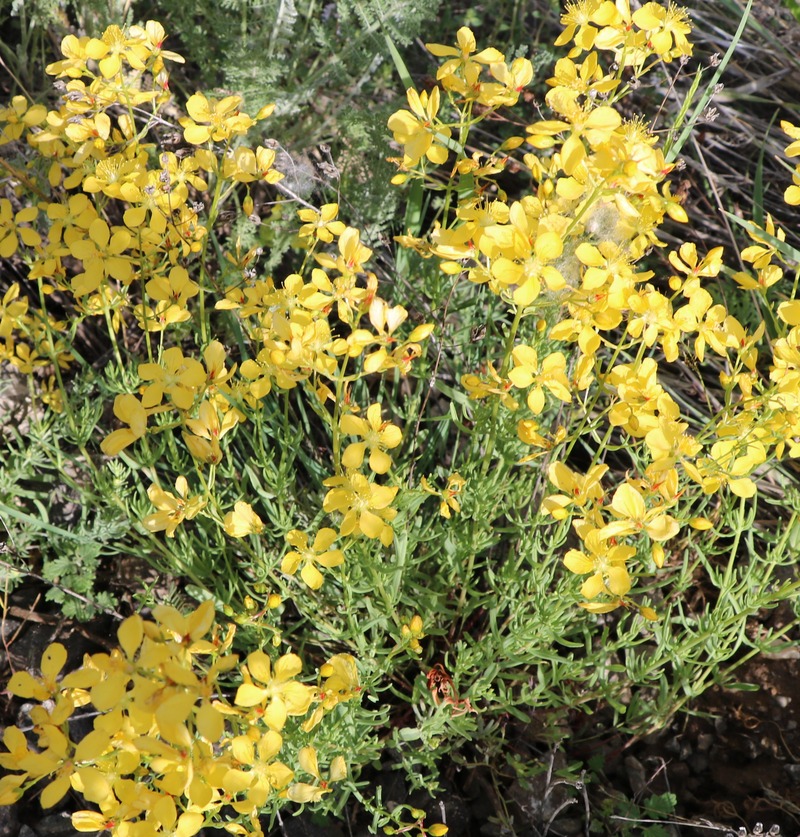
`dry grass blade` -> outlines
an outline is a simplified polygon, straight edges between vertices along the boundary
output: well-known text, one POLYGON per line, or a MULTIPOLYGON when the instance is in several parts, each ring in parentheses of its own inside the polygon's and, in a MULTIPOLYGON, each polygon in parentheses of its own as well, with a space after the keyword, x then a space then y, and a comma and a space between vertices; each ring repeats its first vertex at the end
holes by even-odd
MULTIPOLYGON (((715 191, 729 211, 752 217, 754 197, 757 193, 755 179, 760 159, 763 166, 763 212, 772 214, 778 219, 787 217, 782 197, 788 178, 782 162, 788 139, 779 126, 781 119, 798 120, 800 112, 800 25, 781 4, 768 4, 762 1, 754 4, 751 19, 723 78, 724 88, 713 96, 712 104, 717 114, 695 134, 695 142, 683 150, 693 195, 687 207, 697 238, 707 246, 731 243, 731 232, 724 218, 715 206, 715 191)), ((695 56, 706 64, 713 54, 722 54, 727 49, 745 6, 744 0, 695 0, 688 7, 694 23, 695 56)), ((789 239, 798 233, 788 230, 789 239)))

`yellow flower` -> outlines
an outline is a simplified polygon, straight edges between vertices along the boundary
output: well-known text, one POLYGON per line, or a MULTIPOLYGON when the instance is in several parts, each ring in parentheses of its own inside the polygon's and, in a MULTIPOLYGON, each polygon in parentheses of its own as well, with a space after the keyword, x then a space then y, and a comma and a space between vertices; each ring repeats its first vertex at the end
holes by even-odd
POLYGON ((25 295, 20 299, 20 284, 16 282, 11 284, 0 303, 0 340, 6 340, 10 338, 15 329, 19 328, 28 320, 27 315, 29 302, 25 295))
POLYGON ((461 377, 460 383, 467 391, 469 398, 479 400, 494 395, 499 396, 500 400, 506 408, 513 411, 518 409, 518 404, 509 391, 514 386, 509 379, 500 377, 492 364, 488 363, 484 375, 467 374, 461 377))
POLYGON ((41 236, 33 229, 22 225, 36 220, 38 213, 38 208, 34 206, 24 208, 14 212, 10 201, 3 197, 0 201, 0 258, 10 258, 17 250, 20 242, 29 247, 38 247, 41 243, 41 236))
POLYGON ((580 175, 579 167, 588 159, 588 153, 583 141, 585 139, 592 150, 596 150, 608 142, 622 124, 622 117, 612 106, 604 105, 594 107, 579 104, 575 93, 564 88, 555 88, 546 95, 547 104, 565 119, 561 120, 546 120, 532 124, 526 129, 531 136, 530 143, 536 148, 544 149, 552 147, 555 143, 554 136, 570 130, 570 134, 561 146, 560 153, 561 166, 567 175, 580 175))
POLYGON ((690 276, 712 277, 718 275, 723 265, 722 258, 724 252, 722 247, 713 248, 700 260, 694 243, 683 243, 677 252, 671 251, 668 257, 670 262, 675 269, 690 276))
POLYGON ((294 772, 283 763, 275 759, 282 745, 282 736, 274 730, 270 729, 256 739, 246 735, 239 735, 231 740, 231 751, 238 764, 250 766, 249 772, 231 770, 226 775, 225 781, 226 789, 232 792, 231 779, 245 786, 246 800, 233 803, 233 808, 240 813, 246 813, 263 808, 273 790, 282 790, 294 779, 294 772))
POLYGON ((667 8, 655 2, 648 2, 641 8, 636 10, 632 16, 633 23, 646 32, 648 45, 662 60, 669 61, 675 57, 692 54, 692 47, 686 37, 691 31, 687 11, 670 2, 667 8))
POLYGON ((440 515, 448 519, 451 517, 451 510, 457 513, 461 512, 460 498, 461 492, 467 481, 458 473, 454 473, 448 476, 446 488, 441 491, 434 488, 425 477, 421 477, 420 484, 421 488, 428 493, 441 497, 440 508, 440 515))
POLYGON ((101 218, 97 218, 91 222, 87 232, 87 237, 75 240, 69 245, 70 254, 83 262, 83 270, 73 278, 72 289, 75 295, 82 296, 96 291, 106 279, 110 277, 127 285, 133 280, 134 272, 131 257, 125 254, 132 241, 132 234, 124 227, 111 227, 101 218))
POLYGON ((617 538, 642 531, 655 541, 665 541, 675 536, 680 528, 679 523, 671 516, 663 512, 663 505, 647 510, 642 494, 633 486, 625 482, 616 489, 609 508, 619 520, 608 524, 601 529, 599 536, 603 539, 617 538))
POLYGON ((530 236, 526 237, 524 243, 518 239, 520 246, 507 252, 514 258, 503 256, 493 260, 491 270, 492 276, 496 282, 496 292, 509 290, 515 304, 520 307, 528 307, 540 296, 543 282, 550 291, 557 291, 564 287, 565 281, 559 270, 548 263, 559 258, 563 251, 563 242, 555 232, 543 232, 535 236, 531 247, 530 236))
POLYGON ((243 538, 252 534, 259 534, 263 531, 264 525, 262 521, 249 504, 243 501, 235 502, 234 511, 226 514, 223 524, 225 530, 228 535, 235 538, 243 538))
POLYGON ((180 347, 176 346, 164 350, 160 363, 141 363, 138 368, 139 376, 146 381, 153 381, 145 389, 142 396, 142 403, 147 408, 158 406, 166 394, 177 408, 185 411, 191 409, 198 390, 204 386, 206 379, 206 373, 201 363, 193 358, 185 357, 180 347))
POLYGON ((234 150, 233 156, 225 159, 222 170, 223 176, 242 183, 248 183, 257 181, 273 184, 284 178, 284 174, 272 168, 276 154, 274 150, 259 146, 255 150, 245 147, 239 147, 234 150))
POLYGON ((311 208, 298 210, 297 214, 300 220, 304 222, 297 233, 300 238, 306 238, 313 237, 321 241, 328 243, 332 242, 335 236, 339 236, 345 231, 346 227, 344 223, 336 220, 340 208, 336 202, 322 205, 319 210, 311 208))
POLYGON ((101 40, 96 38, 83 37, 79 38, 74 35, 66 35, 61 42, 61 52, 65 59, 49 64, 46 68, 46 73, 57 76, 67 76, 71 78, 80 78, 86 71, 87 59, 100 60, 108 53, 108 45, 101 40))
POLYGON ((239 686, 234 701, 235 706, 247 708, 258 707, 258 714, 271 730, 278 732, 284 727, 287 716, 298 716, 306 713, 314 696, 315 689, 297 682, 294 678, 301 672, 302 664, 300 658, 294 654, 288 654, 279 658, 273 667, 270 658, 261 650, 249 653, 243 673, 246 682, 239 686))
POLYGON ((424 90, 421 94, 412 88, 407 89, 407 97, 411 111, 399 110, 390 116, 388 126, 394 135, 395 141, 403 146, 403 166, 407 168, 416 166, 423 156, 436 165, 441 165, 447 160, 448 150, 443 141, 451 137, 451 129, 436 119, 440 104, 440 93, 438 87, 434 87, 429 96, 424 90))
POLYGON ((325 794, 331 792, 330 784, 344 778, 347 774, 346 764, 343 757, 339 756, 333 759, 330 765, 328 779, 324 781, 320 774, 316 750, 309 745, 301 749, 298 754, 298 763, 303 770, 317 779, 318 784, 298 783, 291 785, 286 792, 287 797, 293 801, 302 803, 319 801, 325 794))
POLYGON ((585 551, 570 548, 564 559, 565 566, 575 574, 592 574, 582 583, 581 594, 588 599, 594 598, 602 592, 606 592, 618 597, 624 596, 630 589, 631 583, 626 566, 627 560, 637 553, 635 547, 624 545, 610 546, 605 538, 601 537, 600 531, 587 524, 578 524, 576 529, 583 542, 585 551))
POLYGON ((619 364, 613 368, 607 378, 607 384, 616 387, 618 399, 611 407, 609 414, 609 422, 614 426, 623 426, 632 436, 641 437, 658 426, 656 411, 664 413, 675 403, 658 382, 658 366, 654 358, 646 358, 638 364, 619 364))
POLYGON ((143 28, 139 26, 131 26, 129 30, 129 38, 141 40, 147 49, 148 55, 148 61, 152 61, 152 72, 155 76, 162 71, 165 59, 178 63, 185 63, 183 57, 172 51, 162 49, 162 45, 167 36, 163 27, 158 21, 148 20, 143 28))
POLYGON ((178 525, 185 519, 192 519, 206 506, 206 500, 200 496, 188 497, 188 483, 185 477, 179 475, 175 484, 178 497, 153 484, 148 489, 148 496, 159 511, 144 518, 143 525, 151 532, 165 531, 167 537, 173 537, 178 525))
POLYGON ((668 362, 674 362, 678 356, 678 341, 680 334, 680 328, 673 315, 672 305, 669 299, 655 289, 649 288, 639 294, 632 294, 629 299, 630 312, 628 324, 628 333, 650 348, 658 339, 668 362))
POLYGON ((203 401, 199 409, 197 419, 185 419, 184 424, 190 433, 183 432, 183 437, 190 451, 195 458, 206 463, 216 464, 221 461, 222 454, 219 442, 238 422, 240 413, 236 410, 232 409, 226 412, 221 422, 216 406, 208 401, 203 401))
POLYGON ((594 42, 599 30, 595 24, 603 26, 610 24, 617 18, 618 14, 613 2, 609 0, 573 0, 567 3, 565 12, 561 17, 560 22, 567 27, 554 42, 555 46, 562 46, 574 40, 578 52, 582 50, 587 51, 593 48, 594 42))
POLYGON ((319 724, 326 712, 334 708, 338 703, 348 701, 359 695, 361 691, 355 658, 347 654, 338 654, 331 657, 320 669, 320 677, 325 678, 321 685, 316 698, 319 702, 313 712, 302 724, 302 728, 305 732, 309 732, 319 724))
POLYGON ((28 128, 43 123, 47 116, 47 108, 41 104, 36 104, 29 107, 28 99, 22 95, 17 95, 12 98, 10 105, 6 108, 0 108, 0 145, 1 146, 19 139, 28 128))
POLYGON ((207 371, 206 376, 206 389, 213 392, 232 377, 236 369, 236 364, 230 369, 226 369, 225 363, 226 357, 225 347, 218 340, 212 340, 203 353, 203 359, 207 371))
MULTIPOLYGON (((744 260, 752 263, 756 270, 764 269, 777 254, 777 246, 768 239, 761 239, 757 233, 748 230, 748 236, 758 243, 741 250, 741 255, 744 260)), ((786 234, 782 228, 775 226, 772 216, 768 213, 765 223, 764 230, 771 238, 776 239, 780 242, 784 242, 786 234)), ((760 231, 759 227, 754 228, 760 231)))
POLYGON ((287 542, 295 548, 284 556, 281 565, 281 571, 293 576, 302 562, 301 577, 308 587, 314 590, 319 589, 323 582, 323 577, 315 565, 319 564, 324 567, 329 568, 341 565, 344 560, 344 553, 338 549, 334 550, 328 549, 337 537, 336 531, 330 528, 322 528, 316 534, 313 545, 309 546, 307 535, 297 530, 290 531, 286 536, 287 542))
MULTIPOLYGON (((500 66, 505 67, 503 54, 492 47, 476 52, 477 46, 473 32, 466 25, 457 31, 457 46, 453 47, 431 43, 426 44, 426 48, 435 56, 448 58, 437 71, 437 80, 441 81, 444 88, 456 92, 463 98, 476 99, 484 104, 491 105, 495 103, 486 99, 488 90, 499 86, 481 84, 479 79, 483 66, 491 65, 493 70, 500 66)), ((507 102, 503 100, 497 104, 507 102)))
POLYGON ((409 650, 416 654, 419 654, 423 651, 420 642, 426 635, 423 631, 423 620, 419 614, 415 614, 410 621, 410 622, 401 626, 401 634, 403 638, 408 645, 409 650))
POLYGON ((361 436, 365 441, 352 443, 346 448, 342 457, 342 465, 347 469, 357 469, 361 467, 366 450, 369 450, 369 468, 377 474, 385 474, 391 468, 392 460, 385 450, 397 447, 402 442, 402 431, 397 426, 381 419, 381 404, 377 403, 368 407, 366 420, 349 412, 343 416, 340 423, 342 431, 347 434, 361 436))
MULTIPOLYGON (((785 154, 790 157, 795 157, 800 155, 800 128, 785 120, 781 122, 781 129, 794 140, 785 149, 785 154)), ((800 165, 796 165, 792 178, 793 184, 785 189, 784 200, 788 205, 793 206, 800 205, 800 165)))
POLYGON ((475 36, 469 27, 464 26, 459 29, 456 36, 457 43, 456 47, 433 43, 425 43, 426 49, 438 57, 451 57, 438 69, 437 78, 443 78, 464 67, 471 62, 486 65, 504 61, 504 55, 496 49, 491 47, 478 52, 475 36))
POLYGON ((168 275, 158 273, 146 283, 146 293, 155 301, 167 301, 185 310, 187 301, 199 293, 199 286, 189 278, 189 274, 185 267, 178 265, 172 267, 168 275))
POLYGON ((347 475, 330 477, 322 483, 330 488, 323 501, 323 507, 326 512, 341 512, 344 516, 340 528, 340 534, 344 536, 351 535, 355 537, 362 534, 371 539, 379 538, 386 547, 392 543, 394 535, 392 528, 388 524, 397 515, 397 511, 389 507, 398 491, 397 487, 381 486, 369 482, 362 473, 348 473, 347 475))
POLYGON ((348 654, 335 654, 320 669, 320 676, 325 678, 320 690, 319 699, 327 710, 339 703, 348 701, 357 696, 361 691, 355 657, 348 654))
POLYGON ((601 483, 602 478, 608 470, 608 466, 604 464, 593 465, 585 475, 574 472, 562 462, 557 461, 550 464, 548 471, 548 476, 551 483, 564 493, 549 495, 543 500, 541 510, 543 514, 551 514, 555 520, 563 520, 568 516, 570 508, 573 504, 582 510, 587 504, 596 503, 602 500, 604 492, 601 483))
POLYGON ((360 231, 353 227, 346 227, 339 236, 337 246, 340 255, 336 258, 326 253, 322 253, 315 256, 316 261, 325 268, 338 270, 342 274, 364 273, 364 263, 368 261, 372 254, 372 250, 360 242, 360 231))
POLYGON ((536 350, 526 345, 517 345, 511 353, 515 366, 507 375, 515 387, 523 389, 531 387, 527 399, 528 406, 535 415, 540 414, 545 407, 545 388, 566 404, 571 401, 571 395, 569 381, 566 375, 566 359, 562 352, 555 352, 545 356, 540 366, 536 350))
POLYGON ((36 678, 27 672, 22 671, 14 673, 8 683, 7 690, 13 695, 23 698, 32 698, 40 702, 51 699, 59 690, 57 679, 67 659, 67 650, 61 643, 53 643, 46 648, 41 657, 40 666, 41 677, 36 678))
POLYGON ((745 498, 753 497, 757 490, 756 484, 749 475, 759 465, 766 461, 767 453, 763 443, 753 439, 727 438, 716 442, 712 446, 708 457, 699 458, 693 463, 685 462, 684 467, 691 478, 698 482, 706 494, 714 493, 726 484, 734 495, 745 498))
POLYGON ((192 145, 202 145, 210 139, 216 142, 226 141, 235 135, 243 134, 255 124, 255 120, 238 110, 243 100, 240 96, 228 96, 221 99, 207 98, 202 93, 196 93, 187 100, 186 109, 189 116, 181 118, 179 122, 184 129, 184 139, 192 145))
POLYGON ((116 417, 121 421, 129 426, 112 432, 101 442, 101 449, 108 456, 114 456, 138 439, 145 435, 147 426, 147 412, 140 401, 134 395, 128 394, 116 396, 113 410, 116 417))
POLYGON ((497 85, 483 85, 485 92, 479 98, 479 102, 492 106, 499 105, 512 106, 516 103, 522 90, 531 83, 533 76, 533 66, 529 59, 522 58, 516 58, 510 66, 502 62, 492 64, 490 68, 490 74, 501 83, 504 89, 498 93, 492 90, 497 85))

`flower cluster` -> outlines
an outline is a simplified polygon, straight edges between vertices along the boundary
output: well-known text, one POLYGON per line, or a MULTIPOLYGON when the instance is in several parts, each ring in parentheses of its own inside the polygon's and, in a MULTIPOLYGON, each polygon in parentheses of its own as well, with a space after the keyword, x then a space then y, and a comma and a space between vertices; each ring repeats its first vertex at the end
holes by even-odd
MULTIPOLYGON (((513 73, 494 49, 478 51, 470 30, 460 29, 456 48, 429 43, 428 50, 444 60, 437 76, 449 98, 446 105, 436 87, 428 97, 409 90, 410 111, 399 111, 388 122, 404 152, 398 184, 413 175, 437 188, 431 166, 453 165, 453 177, 470 173, 475 187, 466 189, 462 178, 452 210, 441 214, 427 238, 399 237, 400 243, 439 260, 442 272, 484 286, 508 305, 514 317, 505 354, 461 378, 469 397, 517 411, 523 398, 531 415, 518 421, 518 437, 536 450, 523 463, 545 454, 553 457, 547 473, 558 492, 545 496, 541 513, 572 522, 581 547, 567 551, 563 562, 570 571, 587 577, 581 588, 589 610, 605 611, 630 602, 631 564, 660 568, 665 560, 665 544, 687 526, 698 528, 714 525, 692 511, 693 502, 705 508, 708 495, 724 490, 746 499, 757 492, 753 472, 774 457, 800 454, 796 385, 798 306, 793 300, 778 303, 774 318, 782 334, 767 343, 771 358, 767 375, 759 362, 765 324, 749 331, 708 289, 724 267, 721 246, 702 254, 689 242, 666 254, 670 272, 662 278, 640 264, 646 253, 667 247, 658 230, 666 218, 685 223, 689 219, 666 178, 673 169, 650 126, 639 117, 626 118, 618 104, 658 62, 691 56, 690 25, 685 10, 650 2, 633 12, 628 3, 581 0, 567 4, 557 45, 572 45, 567 56, 558 60, 545 99, 550 115, 527 126, 524 136, 506 138, 495 151, 465 156, 464 139, 481 114, 472 110, 473 100, 490 110, 508 106, 496 82, 482 80, 487 70, 495 80, 513 73), (701 364, 715 355, 724 401, 705 424, 691 423, 661 381, 665 367, 686 361, 701 364), (565 458, 578 439, 560 424, 546 431, 539 421, 557 409, 574 411, 579 425, 630 451, 631 469, 606 488, 601 481, 615 477, 603 462, 605 447, 601 445, 587 474, 572 471, 565 458), (517 162, 533 180, 534 191, 509 202, 495 175, 507 167, 511 150, 530 147, 517 162), (537 323, 533 340, 517 337, 525 320, 537 323), (457 125, 461 144, 448 141, 457 125)), ((781 233, 769 218, 766 231, 751 230, 755 243, 740 254, 755 270, 734 275, 740 287, 760 291, 768 308, 767 290, 781 281, 781 233)), ((523 85, 531 80, 527 68, 518 66, 514 77, 523 85)), ((787 203, 798 202, 797 184, 786 190, 787 203)), ((784 130, 797 141, 799 130, 785 122, 784 130)), ((796 141, 787 148, 789 156, 799 154, 796 141)))
POLYGON ((208 600, 187 616, 168 606, 156 606, 151 622, 136 614, 124 620, 118 631, 119 647, 108 653, 87 655, 81 667, 60 677, 68 655, 63 645, 55 643, 44 651, 39 677, 23 671, 13 674, 7 689, 14 695, 37 702, 30 713, 35 744, 17 727, 7 727, 2 738, 7 752, 0 755, 0 763, 8 773, 0 780, 0 804, 12 804, 31 786, 44 782, 40 797, 43 808, 53 807, 72 789, 95 807, 73 813, 72 826, 79 832, 108 832, 119 837, 192 836, 204 826, 221 826, 234 835, 262 835, 258 814, 270 803, 317 801, 331 791, 331 784, 346 777, 348 769, 342 756, 332 758, 323 779, 316 749, 309 743, 297 749, 293 768, 285 763, 293 757, 283 741, 290 723, 292 741, 309 734, 338 704, 357 698, 360 690, 355 660, 347 654, 335 655, 320 668, 318 687, 300 682, 301 659, 291 652, 274 660, 264 651, 252 651, 243 663, 231 650, 236 628, 216 625, 213 603, 208 600), (93 730, 77 740, 71 725, 94 706, 93 730), (290 720, 306 717, 302 725, 290 720))
MULTIPOLYGON (((433 325, 406 326, 408 311, 383 300, 360 231, 339 221, 337 204, 299 210, 298 244, 305 251, 304 272, 275 277, 258 273, 259 249, 225 254, 224 282, 214 274, 212 253, 228 244, 216 225, 225 202, 238 201, 252 213, 258 210, 253 200, 283 177, 275 168, 275 148, 246 145, 247 132, 273 112, 270 104, 251 117, 237 95, 216 99, 199 92, 190 96, 176 123, 187 146, 181 154, 162 149, 176 106, 171 99, 165 62, 183 59, 163 49, 164 29, 152 20, 143 27, 109 27, 101 38, 67 36, 62 43, 63 59, 48 66, 61 94, 57 108, 29 107, 21 95, 0 113, 0 142, 21 171, 31 157, 46 164, 48 199, 20 209, 0 200, 0 257, 20 256, 29 266, 28 280, 39 284, 42 298, 57 291, 77 318, 104 317, 114 346, 121 380, 132 378, 118 341, 132 331, 142 334, 148 357, 135 364, 134 386, 116 395, 112 412, 119 424, 100 443, 109 458, 176 428, 200 475, 201 488, 190 487, 189 474, 174 474, 177 495, 155 482, 147 492, 156 512, 143 517, 144 528, 173 537, 186 522, 201 516, 213 520, 233 539, 263 532, 263 521, 246 496, 224 509, 214 495, 215 473, 237 428, 262 412, 264 399, 292 389, 303 393, 330 428, 332 459, 323 507, 338 524, 336 536, 392 542, 396 486, 391 485, 392 450, 402 443, 402 429, 384 418, 380 402, 361 406, 353 398, 354 383, 370 375, 407 375, 433 325), (211 311, 228 312, 246 343, 243 363, 230 356, 242 353, 209 335, 211 311), (195 327, 195 346, 183 338, 185 323, 195 327)), ((64 323, 32 305, 18 282, 6 292, 0 311, 0 357, 35 378, 42 400, 60 410, 63 371, 73 363, 64 323)), ((303 563, 302 579, 313 588, 323 582, 315 563, 289 554, 281 566, 290 576, 303 563)), ((335 550, 336 561, 316 560, 317 566, 337 566, 344 552, 335 550)))

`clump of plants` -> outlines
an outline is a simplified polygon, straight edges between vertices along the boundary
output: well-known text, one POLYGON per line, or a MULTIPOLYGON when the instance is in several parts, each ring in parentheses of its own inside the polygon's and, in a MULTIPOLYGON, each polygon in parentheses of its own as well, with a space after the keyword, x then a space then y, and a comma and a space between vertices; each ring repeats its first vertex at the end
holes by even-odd
MULTIPOLYGON (((192 94, 182 107, 170 94, 166 32, 156 21, 62 41, 62 58, 49 66, 59 99, 52 108, 17 95, 0 114, 6 196, 0 198, 0 256, 22 276, 6 288, 0 313, 0 359, 26 378, 32 432, 10 437, 0 509, 47 564, 46 532, 81 550, 100 539, 105 561, 134 553, 175 578, 201 603, 189 616, 150 601, 154 623, 134 613, 119 626, 119 650, 92 656, 61 679, 67 649, 51 645, 36 676, 18 671, 8 690, 42 704, 30 712, 35 742, 14 726, 6 731, 0 802, 11 805, 31 785, 46 781, 41 803, 53 806, 72 788, 96 808, 72 815, 76 829, 126 835, 193 834, 207 824, 254 835, 285 805, 309 804, 337 814, 352 794, 388 833, 446 833, 408 805, 390 812, 360 774, 382 758, 414 787, 436 792, 440 756, 464 762, 467 740, 487 761, 519 771, 497 719, 529 720, 534 711, 611 707, 617 724, 636 733, 657 727, 712 683, 728 683, 742 657, 781 643, 780 633, 746 633, 748 617, 796 595, 791 546, 799 501, 783 484, 783 527, 758 531, 759 480, 769 472, 780 486, 780 459, 800 455, 798 256, 775 221, 745 222, 752 241, 740 254, 747 270, 728 269, 722 248, 668 247, 661 227, 688 219, 669 178, 730 52, 701 96, 700 69, 685 107, 661 138, 646 117, 624 117, 624 100, 664 64, 685 68, 691 63, 690 21, 681 8, 584 0, 567 6, 556 47, 563 47, 538 115, 520 100, 535 76, 530 60, 479 47, 469 27, 458 29, 454 45, 427 44, 440 63, 434 84, 419 90, 393 48, 408 102, 388 119, 405 214, 396 254, 383 254, 343 217, 335 196, 299 205, 292 242, 276 241, 288 210, 280 197, 271 102, 251 116, 238 95, 192 94), (84 515, 80 528, 50 518, 41 493, 22 490, 32 439, 41 470, 59 477, 84 515), (762 320, 750 331, 727 308, 720 286, 748 296, 762 320), (687 608, 684 594, 700 577, 714 594, 702 611, 687 608), (89 703, 98 713, 92 733, 75 741, 71 721, 89 703), (99 357, 87 351, 86 330, 99 336, 99 357), (318 671, 315 686, 300 679, 303 666, 318 671)), ((800 155, 800 130, 787 122, 788 156, 800 155)), ((800 204, 800 169, 785 201, 800 204)))
POLYGON ((335 654, 320 670, 317 687, 299 682, 302 664, 298 655, 286 653, 273 662, 261 649, 251 652, 243 664, 230 650, 236 628, 231 624, 224 632, 215 622, 213 601, 207 600, 186 617, 170 606, 155 606, 153 623, 133 614, 118 629, 119 649, 86 657, 83 666, 59 678, 68 654, 62 643, 50 644, 42 658, 40 678, 18 671, 7 685, 12 694, 39 702, 31 711, 39 746, 31 748, 23 732, 12 726, 5 731, 2 764, 10 772, 1 780, 0 799, 6 805, 32 785, 48 779, 40 794, 42 807, 52 807, 72 788, 100 810, 76 811, 71 819, 78 832, 138 833, 192 835, 207 825, 223 825, 233 835, 259 832, 258 817, 271 796, 302 803, 321 799, 348 770, 341 755, 333 757, 322 779, 317 748, 309 743, 291 753, 297 772, 288 766, 284 737, 289 731, 292 744, 321 738, 312 732, 334 706, 355 697, 360 689, 353 657, 335 654), (69 722, 77 710, 96 709, 93 731, 73 741, 69 722), (293 780, 301 773, 309 782, 293 780))

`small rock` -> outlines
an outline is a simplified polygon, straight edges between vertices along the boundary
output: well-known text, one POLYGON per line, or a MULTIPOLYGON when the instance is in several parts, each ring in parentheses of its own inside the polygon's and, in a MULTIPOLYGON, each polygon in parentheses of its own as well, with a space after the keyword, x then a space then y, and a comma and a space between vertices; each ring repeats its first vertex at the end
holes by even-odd
POLYGON ((784 769, 794 783, 800 783, 800 764, 794 763, 784 765, 784 769))
POLYGON ((709 764, 709 759, 707 755, 703 753, 698 752, 689 757, 687 762, 691 769, 696 774, 703 774, 708 770, 709 764))
POLYGON ((710 734, 705 733, 697 736, 696 745, 697 752, 704 753, 709 752, 714 740, 714 736, 710 734))
POLYGON ((687 760, 692 753, 692 746, 690 741, 686 737, 675 736, 675 737, 667 741, 665 747, 667 751, 676 755, 681 762, 687 760))
POLYGON ((69 814, 65 813, 46 815, 38 820, 35 826, 35 831, 36 837, 75 837, 76 832, 73 827, 69 814))
POLYGON ((0 834, 7 835, 13 837, 18 834, 19 827, 18 816, 18 810, 15 806, 7 807, 0 807, 0 834))
POLYGON ((630 755, 624 758, 624 764, 629 784, 634 796, 638 796, 645 790, 647 782, 645 775, 645 769, 641 762, 635 756, 630 755))

